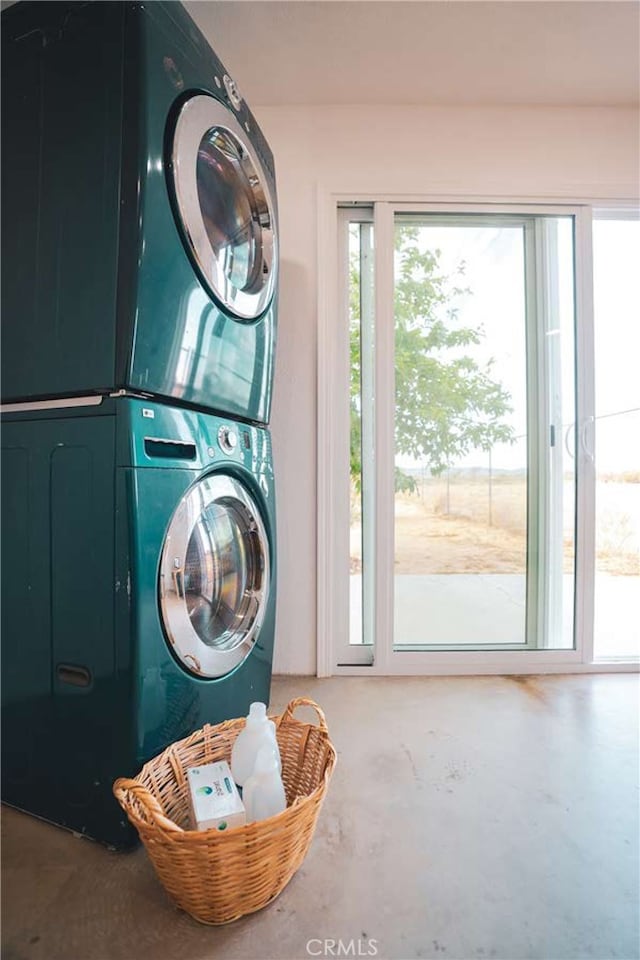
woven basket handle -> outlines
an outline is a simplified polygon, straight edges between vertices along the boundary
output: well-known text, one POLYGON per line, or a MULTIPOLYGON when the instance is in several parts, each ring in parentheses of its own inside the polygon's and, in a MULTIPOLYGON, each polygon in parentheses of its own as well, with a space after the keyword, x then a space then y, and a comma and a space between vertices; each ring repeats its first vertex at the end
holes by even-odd
POLYGON ((157 800, 142 784, 133 779, 118 778, 113 785, 113 792, 116 798, 125 809, 129 806, 134 798, 144 808, 146 813, 160 826, 168 832, 183 833, 183 829, 165 816, 157 800))
POLYGON ((308 706, 315 710, 319 719, 319 728, 323 733, 328 734, 328 729, 324 712, 316 702, 311 699, 303 697, 299 697, 291 700, 286 707, 278 722, 278 725, 284 721, 292 719, 293 713, 299 706, 308 706))

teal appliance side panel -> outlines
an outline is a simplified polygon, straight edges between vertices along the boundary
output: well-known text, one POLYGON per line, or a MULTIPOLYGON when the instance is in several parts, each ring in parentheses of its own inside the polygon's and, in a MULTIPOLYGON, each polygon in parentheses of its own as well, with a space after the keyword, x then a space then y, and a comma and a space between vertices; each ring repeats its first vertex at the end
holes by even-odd
POLYGON ((267 422, 270 414, 276 322, 276 300, 261 318, 248 324, 226 316, 204 289, 183 244, 170 201, 171 183, 166 171, 167 151, 175 108, 188 95, 214 86, 213 75, 224 70, 203 40, 199 52, 167 15, 162 3, 142 11, 130 10, 130 17, 140 16, 140 102, 138 142, 139 222, 136 337, 124 380, 131 389, 165 396, 255 422, 267 422))
POLYGON ((105 417, 87 422, 71 421, 65 424, 65 439, 57 442, 50 454, 51 540, 52 651, 55 664, 66 663, 82 665, 95 683, 110 676, 114 668, 112 642, 113 624, 109 601, 113 578, 113 560, 112 535, 114 504, 113 489, 113 421, 105 417), (91 438, 82 437, 83 426, 90 427, 91 438))
MULTIPOLYGON (((20 556, 20 537, 28 536, 29 554, 20 564, 40 631, 33 633, 20 624, 20 593, 15 591, 14 574, 3 568, 3 607, 9 606, 3 639, 3 799, 31 813, 113 845, 127 846, 136 840, 110 791, 114 775, 131 768, 131 748, 126 733, 131 714, 117 666, 114 632, 114 519, 117 515, 114 481, 115 417, 102 414, 89 417, 60 416, 10 422, 3 426, 3 444, 28 451, 27 490, 33 490, 26 505, 13 495, 25 528, 9 527, 2 539, 5 551, 20 556), (32 757, 26 777, 21 775, 22 753, 32 757)), ((20 454, 7 467, 4 479, 13 490, 23 479, 25 458, 20 454)))
POLYGON ((2 13, 2 395, 4 400, 75 393, 112 387, 114 381, 121 123, 123 5, 112 3, 17 4, 2 13))
MULTIPOLYGON (((49 454, 51 513, 51 642, 55 741, 51 746, 50 761, 58 769, 60 807, 70 803, 87 813, 101 782, 105 755, 109 750, 111 715, 114 707, 109 694, 114 685, 113 557, 114 489, 114 420, 108 416, 55 423, 56 441, 49 454)), ((86 832, 88 826, 82 819, 69 825, 86 832)))
POLYGON ((1 486, 1 563, 2 585, 1 611, 2 779, 3 799, 18 799, 29 794, 38 781, 39 757, 48 757, 52 707, 51 694, 50 601, 49 565, 49 523, 46 463, 22 424, 2 423, 1 486))

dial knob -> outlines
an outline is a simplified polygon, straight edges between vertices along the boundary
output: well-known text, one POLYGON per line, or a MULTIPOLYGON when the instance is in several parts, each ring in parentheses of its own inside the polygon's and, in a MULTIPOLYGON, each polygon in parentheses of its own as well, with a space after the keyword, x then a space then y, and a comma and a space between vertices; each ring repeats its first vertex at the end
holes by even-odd
POLYGON ((221 449, 226 453, 232 453, 236 448, 238 440, 236 432, 230 426, 221 426, 218 432, 218 439, 221 449))
POLYGON ((236 111, 240 111, 242 104, 242 97, 239 92, 236 83, 230 76, 225 74, 223 80, 224 86, 230 101, 236 111))

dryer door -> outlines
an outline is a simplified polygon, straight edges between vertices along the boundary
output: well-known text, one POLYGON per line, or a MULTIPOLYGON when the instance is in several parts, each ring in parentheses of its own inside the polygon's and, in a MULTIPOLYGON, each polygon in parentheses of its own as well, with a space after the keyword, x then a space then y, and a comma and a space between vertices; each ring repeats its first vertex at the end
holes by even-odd
POLYGON ((159 578, 159 600, 164 629, 176 657, 194 675, 209 678, 221 677, 236 667, 251 653, 264 618, 270 584, 269 546, 266 531, 257 506, 245 487, 233 477, 219 474, 205 478, 194 485, 180 502, 171 520, 162 551, 159 578))
POLYGON ((273 296, 277 271, 277 246, 274 203, 271 195, 267 176, 246 132, 226 107, 213 97, 202 94, 187 100, 179 112, 174 131, 170 160, 175 196, 176 215, 189 253, 197 268, 205 285, 226 311, 243 320, 254 320, 266 310, 273 296))

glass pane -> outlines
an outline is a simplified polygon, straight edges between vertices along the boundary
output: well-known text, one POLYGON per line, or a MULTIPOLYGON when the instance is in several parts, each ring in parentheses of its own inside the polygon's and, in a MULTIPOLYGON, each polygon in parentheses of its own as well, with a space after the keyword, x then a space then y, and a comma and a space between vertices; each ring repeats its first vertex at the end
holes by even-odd
POLYGON ((252 591, 260 586, 261 566, 255 550, 259 550, 258 541, 251 536, 248 520, 241 508, 214 501, 203 510, 190 536, 185 560, 184 579, 184 596, 191 624, 202 641, 209 646, 221 649, 232 649, 239 644, 251 626, 257 610, 252 591))
POLYGON ((395 648, 515 648, 573 645, 573 579, 575 474, 570 452, 576 436, 562 443, 574 417, 573 251, 571 218, 445 217, 396 217, 395 244, 395 530, 394 639, 395 648))
POLYGON ((593 229, 594 257, 596 520, 596 544, 594 655, 600 659, 640 657, 640 392, 637 359, 640 355, 640 287, 638 283, 638 265, 640 261, 640 221, 595 220, 593 229))
POLYGON ((219 271, 235 288, 250 292, 261 279, 261 252, 260 224, 255 205, 252 188, 244 169, 242 148, 228 132, 218 128, 211 128, 201 140, 197 158, 197 183, 198 197, 207 234, 214 255, 210 274, 214 279, 219 271))
POLYGON ((349 540, 350 594, 350 622, 349 635, 350 643, 362 643, 362 474, 361 451, 362 428, 360 294, 360 224, 349 224, 348 250, 349 260, 349 283, 348 296, 350 363, 350 536, 349 540))
POLYGON ((350 619, 349 644, 373 644, 374 522, 373 496, 374 484, 374 413, 374 303, 373 298, 374 284, 373 223, 350 223, 349 228, 349 331, 350 353, 350 619))
POLYGON ((395 642, 398 646, 502 644, 525 644, 527 547, 527 364, 525 310, 524 237, 523 227, 461 225, 416 220, 396 223, 395 242, 396 495, 395 501, 395 642))

